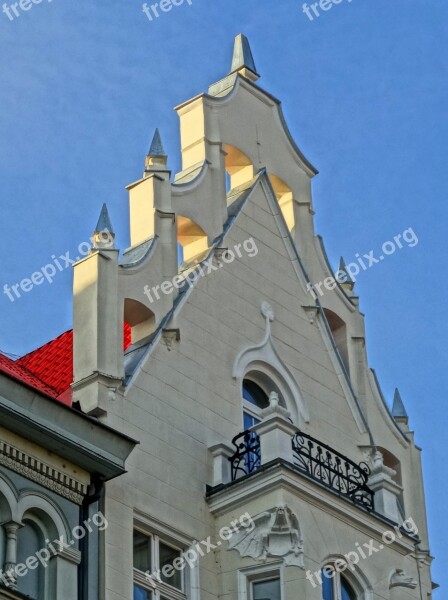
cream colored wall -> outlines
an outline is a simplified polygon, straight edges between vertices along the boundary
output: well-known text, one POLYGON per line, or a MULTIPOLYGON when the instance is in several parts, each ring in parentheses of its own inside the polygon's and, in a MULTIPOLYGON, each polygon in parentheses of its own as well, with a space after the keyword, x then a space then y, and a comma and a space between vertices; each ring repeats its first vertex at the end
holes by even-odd
MULTIPOLYGON (((127 475, 108 486, 108 513, 118 526, 108 529, 108 572, 109 598, 128 598, 132 580, 130 558, 118 562, 117 543, 124 556, 130 557, 133 509, 143 512, 193 538, 203 539, 216 529, 204 498, 205 485, 212 480, 207 448, 219 442, 229 442, 242 428, 241 391, 232 377, 232 369, 237 353, 248 344, 260 342, 264 334, 264 321, 260 311, 261 301, 268 301, 274 309, 276 318, 272 325, 274 342, 281 357, 294 376, 309 407, 311 418, 309 424, 299 423, 306 431, 358 462, 364 458, 361 447, 369 444, 368 435, 360 433, 332 365, 318 327, 309 322, 302 307, 306 300, 306 292, 299 282, 279 230, 275 223, 263 190, 259 186, 225 240, 229 249, 253 236, 260 252, 252 259, 246 255, 199 282, 174 322, 182 337, 170 352, 161 341, 143 367, 125 398, 111 408, 107 422, 142 442, 130 457, 127 475)), ((213 569, 213 559, 208 557, 209 574, 201 576, 203 599, 216 598, 216 573, 213 569)), ((312 541, 313 533, 311 529, 307 534, 307 551, 310 563, 318 565, 325 555, 321 540, 312 541)), ((348 544, 361 540, 343 524, 334 523, 331 527, 332 541, 337 527, 348 544)), ((296 510, 301 522, 307 522, 311 508, 302 505, 296 510)), ((383 444, 399 454, 400 449, 390 432, 383 444)), ((383 567, 390 565, 390 556, 385 552, 383 567)), ((304 573, 291 568, 300 580, 304 573)), ((310 585, 307 581, 298 584, 304 590, 310 585)), ((237 599, 230 591, 226 597, 237 599)), ((320 517, 314 513, 313 519, 318 522, 320 517)))
MULTIPOLYGON (((107 401, 105 422, 141 442, 128 460, 128 474, 107 485, 106 511, 110 525, 105 534, 106 600, 129 600, 132 596, 132 531, 134 511, 147 514, 193 540, 216 534, 216 523, 205 500, 205 486, 213 480, 209 448, 220 442, 228 443, 242 428, 241 386, 231 377, 235 358, 243 348, 263 341, 266 323, 260 312, 261 302, 269 302, 275 313, 271 334, 279 356, 294 377, 310 415, 310 422, 298 421, 297 426, 355 461, 365 460, 371 438, 332 348, 321 317, 311 322, 306 308, 314 304, 283 225, 276 199, 267 200, 272 191, 263 176, 221 245, 230 248, 252 237, 260 252, 251 259, 247 254, 200 280, 166 327, 180 330, 180 339, 170 351, 160 338, 127 389, 121 388, 107 401)), ((195 180, 182 184, 140 182, 141 190, 130 191, 134 242, 142 240, 148 232, 160 232, 162 243, 139 267, 119 271, 118 297, 143 300, 143 284, 153 285, 173 276, 176 221, 165 218, 172 212, 197 221, 212 242, 221 231, 226 218, 223 147, 227 144, 235 147, 252 159, 256 170, 264 167, 291 188, 294 200, 295 239, 311 281, 318 281, 332 275, 314 238, 310 182, 315 172, 287 138, 277 102, 240 77, 233 92, 223 100, 202 96, 180 107, 183 165, 185 169, 207 159, 195 180), (163 211, 165 220, 148 223, 138 220, 150 218, 156 208, 163 211)), ((364 322, 354 299, 339 290, 327 292, 321 303, 346 321, 352 383, 376 444, 389 449, 402 463, 406 513, 414 519, 423 535, 423 548, 427 547, 425 516, 417 450, 401 434, 383 406, 367 369, 367 357, 363 346, 364 322)), ((318 569, 327 554, 362 541, 365 533, 290 495, 286 500, 296 512, 305 535, 306 568, 318 569)), ((205 557, 201 569, 201 599, 235 598, 235 569, 251 561, 238 559, 236 552, 205 557)), ((379 583, 374 598, 389 598, 385 583, 392 563, 412 572, 412 563, 391 547, 367 567, 366 578, 379 583)), ((292 567, 285 570, 287 598, 317 600, 318 596, 304 579, 304 572, 292 567)), ((75 339, 90 311, 97 318, 95 299, 115 289, 105 284, 92 299, 88 294, 75 322, 75 339)), ((285 501, 285 492, 278 490, 254 503, 241 507, 241 512, 262 510, 285 501)), ((172 306, 173 298, 165 298, 153 308, 157 326, 172 306)), ((426 587, 430 576, 427 568, 423 576, 426 587)), ((90 366, 80 361, 85 374, 90 366)), ((90 343, 87 329, 84 344, 90 343)), ((408 598, 419 597, 413 591, 408 598)))

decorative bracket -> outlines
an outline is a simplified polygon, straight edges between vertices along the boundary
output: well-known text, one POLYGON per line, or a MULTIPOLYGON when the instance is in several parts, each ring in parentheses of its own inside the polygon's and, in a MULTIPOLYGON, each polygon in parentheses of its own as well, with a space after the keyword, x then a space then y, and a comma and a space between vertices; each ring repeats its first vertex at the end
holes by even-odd
POLYGON ((402 587, 411 589, 415 589, 417 586, 417 581, 413 578, 407 575, 404 570, 400 569, 396 569, 391 576, 390 581, 390 589, 397 587, 402 587))
POLYGON ((311 324, 314 324, 317 318, 318 311, 318 307, 316 306, 305 306, 303 305, 302 307, 305 311, 308 319, 311 324))
POLYGON ((162 333, 162 336, 166 346, 167 346, 168 351, 171 351, 175 341, 179 341, 180 339, 180 329, 176 328, 178 329, 164 329, 162 333))

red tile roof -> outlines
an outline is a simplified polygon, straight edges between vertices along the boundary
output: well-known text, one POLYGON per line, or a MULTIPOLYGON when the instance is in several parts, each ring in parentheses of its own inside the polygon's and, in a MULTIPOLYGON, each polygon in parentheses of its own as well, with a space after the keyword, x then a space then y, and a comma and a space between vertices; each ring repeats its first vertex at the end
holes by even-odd
MULTIPOLYGON (((0 371, 29 386, 54 398, 63 403, 71 406, 72 402, 70 387, 73 381, 73 330, 69 330, 46 344, 17 360, 13 361, 0 353, 0 371)), ((131 344, 131 327, 124 323, 124 347, 125 351, 131 344)))
POLYGON ((5 374, 16 380, 21 382, 30 387, 38 391, 55 398, 58 396, 57 391, 46 384, 30 371, 4 355, 0 353, 0 372, 5 374))
POLYGON ((73 381, 73 330, 70 330, 37 349, 17 360, 17 364, 26 368, 37 376, 41 381, 50 386, 56 391, 58 396, 68 389, 73 381))

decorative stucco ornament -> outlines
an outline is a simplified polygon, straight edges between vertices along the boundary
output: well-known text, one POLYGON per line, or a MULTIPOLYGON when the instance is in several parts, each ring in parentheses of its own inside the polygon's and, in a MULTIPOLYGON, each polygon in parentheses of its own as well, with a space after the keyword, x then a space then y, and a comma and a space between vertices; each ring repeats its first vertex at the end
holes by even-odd
POLYGON ((403 587, 413 589, 417 588, 417 581, 413 578, 406 574, 404 570, 400 569, 396 569, 392 575, 390 581, 390 588, 399 587, 403 587))
POLYGON ((243 558, 247 556, 264 562, 269 558, 282 558, 285 565, 304 568, 303 551, 303 543, 297 518, 291 510, 285 505, 281 505, 260 514, 253 518, 253 523, 247 527, 243 528, 229 540, 229 550, 237 550, 243 558))
POLYGON ((272 306, 266 301, 261 304, 261 312, 263 316, 271 322, 273 322, 275 318, 275 315, 272 306))

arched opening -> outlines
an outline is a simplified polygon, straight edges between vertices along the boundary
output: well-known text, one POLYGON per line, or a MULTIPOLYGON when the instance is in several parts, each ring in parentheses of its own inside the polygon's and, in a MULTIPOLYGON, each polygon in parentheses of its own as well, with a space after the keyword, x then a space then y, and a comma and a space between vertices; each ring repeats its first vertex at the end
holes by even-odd
POLYGON ((273 174, 269 174, 270 181, 275 193, 281 209, 289 230, 292 231, 295 225, 293 194, 291 188, 280 178, 273 174))
POLYGON ((246 155, 237 148, 226 144, 224 148, 226 153, 225 164, 226 171, 230 178, 230 182, 227 182, 227 187, 233 189, 252 180, 254 176, 254 168, 252 162, 247 155, 246 155))
POLYGON ((347 328, 345 322, 334 312, 328 309, 324 309, 335 343, 348 374, 349 372, 349 356, 348 351, 347 328))
POLYGON ((7 479, 0 476, 0 569, 2 569, 6 560, 6 543, 7 539, 4 525, 11 522, 13 519, 13 507, 16 503, 15 493, 6 480, 7 479))
POLYGON ((279 386, 264 372, 255 370, 250 370, 244 377, 242 383, 243 413, 243 420, 244 430, 248 429, 260 422, 262 410, 269 407, 269 397, 272 391, 278 394, 280 405, 286 408, 286 404, 279 386))
MULTIPOLYGON (((45 539, 45 534, 38 524, 37 520, 29 516, 23 520, 23 526, 17 531, 17 563, 25 564, 29 557, 34 557, 40 551, 46 548, 45 539)), ((24 595, 35 599, 40 600, 45 598, 45 572, 43 564, 37 560, 35 565, 33 561, 33 569, 28 569, 26 575, 17 578, 17 589, 24 595)))
POLYGON ((322 578, 322 594, 323 600, 360 600, 361 596, 356 592, 352 583, 344 574, 338 571, 333 563, 329 563, 322 570, 321 576, 322 578))
POLYGON ((183 261, 188 262, 208 250, 208 239, 206 234, 200 226, 188 218, 180 215, 177 215, 177 240, 182 248, 182 257, 183 261))
POLYGON ((147 306, 136 300, 127 297, 124 301, 124 322, 128 324, 131 328, 132 334, 131 333, 132 343, 133 343, 151 334, 155 328, 155 315, 147 306))

